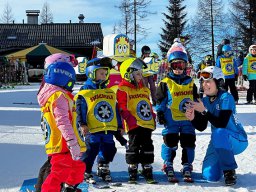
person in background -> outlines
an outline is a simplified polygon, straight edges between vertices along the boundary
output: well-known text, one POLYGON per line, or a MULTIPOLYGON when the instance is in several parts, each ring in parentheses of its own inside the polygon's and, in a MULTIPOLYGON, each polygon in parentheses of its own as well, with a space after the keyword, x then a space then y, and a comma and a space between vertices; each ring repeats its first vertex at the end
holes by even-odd
POLYGON ((217 46, 217 53, 216 58, 220 57, 219 56, 223 55, 223 53, 222 49, 224 45, 230 45, 230 40, 228 39, 223 39, 221 43, 217 46))
POLYGON ((117 96, 118 108, 122 117, 124 125, 128 135, 129 141, 128 149, 126 151, 126 161, 128 165, 129 179, 129 183, 137 183, 138 174, 138 164, 142 164, 142 174, 145 178, 148 183, 153 184, 157 182, 153 178, 153 169, 151 164, 154 162, 154 148, 152 138, 152 132, 156 127, 155 121, 155 117, 150 100, 150 92, 148 88, 143 84, 142 68, 147 66, 141 59, 137 58, 133 58, 124 61, 120 68, 120 72, 122 77, 122 81, 119 85, 117 92, 117 96))
POLYGON ((238 66, 238 73, 237 86, 239 86, 239 89, 237 90, 243 90, 247 89, 243 86, 243 79, 242 70, 242 66, 244 59, 245 56, 244 55, 243 51, 240 51, 238 54, 237 59, 236 57, 236 61, 238 66))
POLYGON ((76 80, 76 75, 73 66, 66 62, 56 62, 48 66, 44 78, 45 83, 39 92, 37 97, 40 107, 41 105, 42 119, 42 127, 45 132, 45 144, 46 152, 50 157, 51 169, 50 173, 46 178, 42 186, 42 192, 57 191, 61 191, 65 192, 78 190, 78 186, 83 180, 83 174, 85 170, 85 165, 80 159, 82 154, 86 149, 84 142, 73 120, 73 96, 71 93, 76 80))
POLYGON ((243 62, 242 69, 243 78, 245 81, 249 80, 249 88, 247 91, 247 104, 252 104, 253 102, 253 97, 254 99, 254 104, 256 104, 256 45, 254 44, 249 47, 249 52, 247 56, 245 58, 243 62))
MULTIPOLYGON (((153 106, 157 105, 156 104, 156 95, 155 97, 156 91, 156 84, 155 86, 156 79, 155 75, 151 74, 153 75, 144 76, 144 78, 143 79, 146 86, 149 87, 151 95, 152 103, 153 106)), ((141 48, 141 54, 142 52, 141 59, 143 60, 147 57, 149 57, 151 53, 151 49, 147 46, 146 45, 141 48)))
POLYGON ((174 160, 176 156, 176 151, 178 148, 178 143, 180 142, 182 150, 181 164, 183 165, 182 173, 184 177, 184 181, 189 182, 193 182, 191 175, 193 168, 192 164, 193 164, 195 153, 195 143, 196 139, 195 130, 191 123, 185 116, 185 112, 184 108, 187 101, 196 99, 198 98, 197 89, 196 85, 191 77, 186 75, 186 67, 188 62, 188 58, 186 52, 180 51, 175 51, 170 53, 168 60, 170 67, 170 71, 165 79, 162 80, 158 86, 156 95, 157 101, 156 109, 157 113, 157 117, 159 124, 164 125, 164 128, 162 132, 163 137, 163 141, 161 155, 164 162, 163 165, 163 170, 168 177, 168 181, 173 182, 179 182, 175 175, 174 168, 174 160))
POLYGON ((202 172, 203 178, 211 182, 219 181, 222 177, 224 175, 226 185, 229 186, 236 184, 237 177, 234 169, 238 167, 234 156, 241 153, 248 147, 248 142, 246 133, 242 125, 238 122, 235 101, 231 94, 227 92, 223 89, 224 81, 224 76, 220 68, 213 66, 209 66, 201 71, 200 76, 203 80, 203 85, 204 93, 206 96, 197 102, 190 101, 186 106, 186 116, 197 130, 202 131, 206 129, 209 121, 211 124, 211 135, 210 140, 204 160, 203 159, 202 172))
MULTIPOLYGON (((213 66, 214 64, 212 55, 206 55, 204 58, 204 60, 198 64, 197 70, 197 74, 200 75, 200 71, 202 71, 205 67, 209 66, 213 66)), ((202 98, 203 96, 203 90, 202 83, 202 79, 199 79, 200 86, 199 91, 199 97, 202 98)))
POLYGON ((220 68, 221 68, 222 71, 225 77, 225 88, 227 92, 229 88, 230 90, 230 91, 235 100, 235 103, 238 104, 239 97, 238 96, 238 92, 235 83, 237 81, 238 75, 238 69, 236 61, 232 55, 233 55, 232 47, 229 45, 224 45, 222 48, 223 55, 219 56, 216 61, 216 66, 220 68))

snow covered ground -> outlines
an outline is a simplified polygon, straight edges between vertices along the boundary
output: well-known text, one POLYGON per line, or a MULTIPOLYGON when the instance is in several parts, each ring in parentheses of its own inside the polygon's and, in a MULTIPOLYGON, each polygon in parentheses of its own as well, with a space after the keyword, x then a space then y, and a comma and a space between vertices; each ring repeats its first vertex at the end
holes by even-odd
MULTIPOLYGON (((0 161, 0 192, 17 192, 25 179, 29 179, 37 177, 39 169, 46 159, 44 148, 44 143, 42 133, 40 127, 40 110, 36 98, 36 94, 40 84, 33 84, 29 86, 22 86, 9 90, 0 90, 0 150, 1 154, 0 161)), ((88 191, 108 191, 137 192, 156 191, 160 192, 169 191, 190 191, 195 192, 204 191, 227 191, 231 192, 236 191, 243 192, 252 191, 256 191, 256 118, 255 120, 256 105, 238 105, 237 108, 239 119, 244 126, 249 138, 249 146, 245 152, 236 157, 239 168, 237 169, 238 181, 237 185, 230 187, 225 187, 223 181, 216 183, 199 183, 187 184, 182 182, 178 184, 171 184, 166 181, 164 176, 158 172, 161 172, 162 160, 160 155, 162 140, 161 134, 162 128, 159 124, 153 134, 155 150, 155 155, 154 172, 158 173, 155 179, 161 182, 156 185, 143 184, 133 185, 124 183, 123 187, 101 190, 90 187, 88 191)), ((203 132, 197 134, 196 149, 196 155, 194 163, 194 173, 200 173, 202 162, 209 139, 210 135, 210 128, 203 132)), ((118 151, 114 160, 110 167, 116 178, 118 174, 125 175, 127 170, 127 166, 124 159, 125 149, 117 143, 116 145, 118 151)), ((175 170, 181 170, 180 159, 180 150, 179 148, 175 162, 175 170)), ((240 92, 240 103, 245 102, 245 92, 240 92)), ((76 91, 79 89, 80 85, 76 85, 76 91)))

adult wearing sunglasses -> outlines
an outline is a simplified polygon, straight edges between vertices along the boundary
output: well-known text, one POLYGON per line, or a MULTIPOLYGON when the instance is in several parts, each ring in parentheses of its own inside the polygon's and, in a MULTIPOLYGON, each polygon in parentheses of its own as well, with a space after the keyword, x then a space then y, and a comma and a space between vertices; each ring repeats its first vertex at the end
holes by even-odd
POLYGON ((200 77, 203 81, 203 85, 204 93, 206 96, 197 102, 192 101, 188 104, 186 104, 186 116, 192 123, 194 127, 200 131, 206 130, 209 121, 211 124, 211 137, 204 160, 203 159, 202 172, 203 178, 209 181, 219 181, 224 173, 225 181, 225 185, 230 186, 236 184, 236 178, 235 169, 238 167, 234 156, 241 153, 247 148, 248 144, 247 136, 242 125, 238 121, 236 111, 236 107, 234 99, 230 93, 226 92, 223 88, 224 80, 224 76, 220 68, 213 66, 209 66, 200 72, 200 77))
MULTIPOLYGON (((205 59, 199 63, 197 69, 197 71, 196 71, 199 76, 200 72, 201 71, 208 66, 210 66, 214 65, 214 63, 212 55, 207 55, 203 58, 205 59)), ((199 97, 202 98, 203 96, 202 80, 200 78, 199 83, 200 84, 199 91, 199 97)))
POLYGON ((237 80, 238 76, 238 68, 237 63, 233 56, 232 47, 229 45, 224 45, 222 48, 223 54, 217 58, 216 62, 216 66, 220 68, 221 68, 222 71, 224 75, 225 81, 225 88, 227 92, 229 88, 230 90, 230 91, 235 100, 235 103, 238 104, 239 96, 238 98, 238 93, 237 89, 235 85, 235 81, 237 80))
POLYGON ((253 104, 253 95, 254 97, 254 104, 256 104, 256 45, 251 45, 249 48, 249 52, 247 56, 245 58, 243 62, 242 68, 243 78, 245 81, 249 80, 249 88, 247 91, 247 104, 253 104))
POLYGON ((162 80, 157 88, 156 96, 157 100, 156 110, 159 124, 163 124, 164 128, 162 132, 164 142, 162 146, 161 156, 164 162, 163 169, 167 176, 170 182, 178 182, 175 176, 173 165, 176 154, 176 150, 178 149, 178 143, 180 142, 182 150, 182 161, 181 163, 183 167, 182 172, 184 177, 184 181, 189 182, 193 182, 193 179, 191 178, 192 164, 194 160, 195 146, 196 137, 195 134, 195 130, 191 123, 185 116, 185 103, 189 100, 193 100, 198 98, 197 88, 193 80, 190 76, 186 75, 186 67, 188 62, 188 58, 186 53, 182 51, 175 51, 169 54, 168 60, 170 67, 170 71, 167 75, 167 77, 162 80))

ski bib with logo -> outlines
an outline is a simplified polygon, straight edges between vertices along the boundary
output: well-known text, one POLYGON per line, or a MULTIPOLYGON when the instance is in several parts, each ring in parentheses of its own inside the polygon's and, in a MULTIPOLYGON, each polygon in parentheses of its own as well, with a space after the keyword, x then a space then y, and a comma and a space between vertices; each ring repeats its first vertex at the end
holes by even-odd
POLYGON ((116 113, 116 97, 115 92, 108 88, 105 89, 89 90, 85 90, 79 91, 77 95, 75 96, 75 100, 77 99, 78 95, 82 96, 85 100, 87 104, 88 109, 87 110, 87 125, 91 134, 92 133, 103 131, 116 131, 118 126, 117 118, 116 113))
POLYGON ((67 147, 66 141, 65 140, 62 136, 61 132, 58 128, 55 119, 53 112, 53 106, 57 98, 58 99, 62 94, 69 102, 69 118, 72 123, 75 135, 80 146, 82 152, 86 151, 86 147, 82 135, 75 122, 73 116, 75 113, 76 115, 75 110, 73 107, 73 101, 71 97, 67 94, 64 93, 60 91, 53 93, 45 105, 45 106, 41 107, 42 116, 41 123, 41 127, 44 132, 45 142, 46 153, 49 154, 62 153, 70 151, 67 147))
POLYGON ((191 78, 191 82, 186 85, 180 85, 178 84, 174 81, 169 78, 165 78, 162 82, 165 82, 167 85, 169 90, 172 97, 172 104, 170 105, 170 109, 172 113, 172 119, 176 121, 181 121, 188 120, 185 116, 184 110, 185 104, 188 100, 192 100, 193 102, 193 88, 194 82, 191 78))
POLYGON ((251 57, 251 55, 248 59, 248 73, 252 74, 256 74, 256 57, 251 57))
POLYGON ((222 71, 225 76, 233 75, 235 74, 234 69, 233 57, 228 57, 230 58, 220 58, 221 67, 222 71))
MULTIPOLYGON (((149 96, 150 92, 148 88, 145 87, 138 89, 131 88, 126 86, 119 87, 120 90, 127 93, 127 108, 137 120, 137 125, 142 127, 144 128, 148 128, 154 130, 155 128, 155 122, 152 115, 150 104, 150 100, 149 96)), ((125 130, 128 131, 129 129, 128 125, 125 120, 125 130)))

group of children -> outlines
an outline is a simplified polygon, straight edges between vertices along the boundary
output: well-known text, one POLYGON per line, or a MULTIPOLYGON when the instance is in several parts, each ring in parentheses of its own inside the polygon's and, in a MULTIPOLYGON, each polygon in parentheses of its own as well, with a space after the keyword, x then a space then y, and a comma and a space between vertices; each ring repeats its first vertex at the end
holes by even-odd
POLYGON ((161 154, 163 161, 163 169, 170 182, 178 182, 175 176, 174 161, 179 142, 182 149, 181 163, 183 167, 182 171, 185 181, 193 182, 191 175, 195 153, 195 144, 196 138, 195 129, 202 131, 206 129, 208 120, 212 125, 212 135, 203 164, 203 177, 210 181, 218 181, 224 173, 226 185, 232 185, 236 183, 235 170, 237 166, 233 155, 243 152, 248 144, 246 135, 241 124, 237 123, 236 116, 235 101, 231 95, 223 90, 224 75, 217 67, 207 67, 200 72, 205 96, 201 102, 198 98, 197 88, 192 78, 186 74, 186 67, 189 59, 185 50, 177 48, 169 54, 168 59, 170 71, 164 79, 159 83, 156 93, 156 106, 157 118, 154 112, 150 100, 150 90, 144 85, 142 71, 147 65, 139 58, 131 58, 124 61, 120 66, 121 82, 116 93, 111 89, 107 87, 109 76, 109 72, 112 66, 111 59, 106 57, 92 59, 87 63, 86 72, 87 79, 74 99, 71 93, 75 82, 75 74, 71 61, 63 61, 66 55, 59 55, 59 59, 55 57, 47 67, 44 82, 39 92, 38 97, 42 113, 42 126, 45 131, 46 147, 46 152, 49 156, 48 165, 50 161, 51 168, 42 186, 42 191, 78 191, 77 186, 84 180, 90 183, 95 183, 92 173, 93 164, 97 156, 97 175, 107 182, 112 182, 108 163, 112 162, 117 151, 113 136, 126 148, 126 161, 128 165, 129 183, 136 183, 138 176, 138 167, 140 163, 142 168, 141 173, 149 183, 156 183, 153 177, 154 147, 151 133, 156 129, 156 120, 165 127, 162 132, 163 142, 161 154), (122 135, 124 131, 128 134, 128 143, 122 135))

